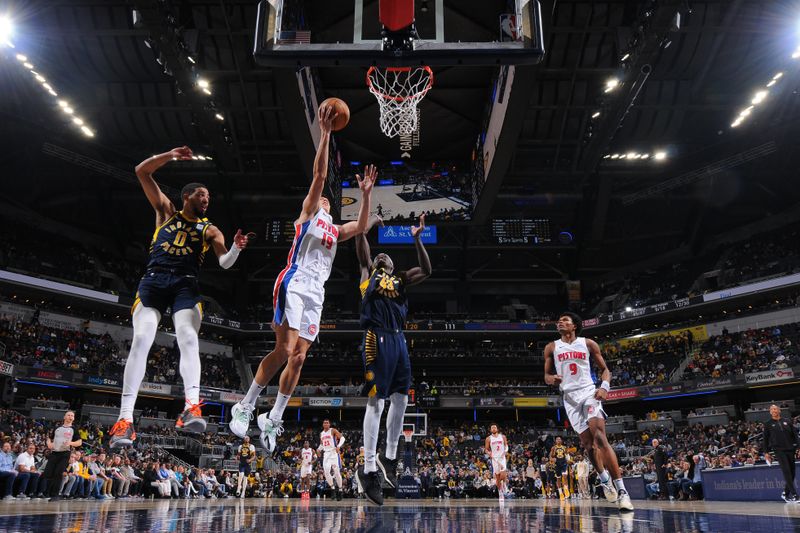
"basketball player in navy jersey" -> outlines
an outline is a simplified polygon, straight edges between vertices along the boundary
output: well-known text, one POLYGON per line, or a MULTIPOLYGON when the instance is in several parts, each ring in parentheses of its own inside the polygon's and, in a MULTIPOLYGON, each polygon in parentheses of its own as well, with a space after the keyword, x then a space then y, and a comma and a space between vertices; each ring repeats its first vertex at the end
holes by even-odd
MULTIPOLYGON (((404 414, 408 401, 408 391, 411 385, 411 370, 407 346, 403 332, 408 308, 406 288, 420 283, 429 277, 432 271, 430 260, 421 239, 421 235, 425 228, 425 215, 419 217, 419 225, 411 229, 417 253, 419 266, 394 274, 394 263, 386 253, 380 253, 374 259, 370 259, 370 248, 365 234, 356 236, 356 248, 361 275, 360 287, 362 298, 360 320, 361 327, 365 329, 364 344, 365 383, 362 393, 368 398, 363 427, 365 465, 357 471, 357 479, 368 499, 378 505, 383 505, 383 496, 378 469, 382 471, 384 479, 392 487, 397 488, 396 472, 398 440, 402 431, 404 414), (386 398, 391 401, 386 421, 387 439, 384 453, 376 457, 379 426, 386 398)), ((373 217, 371 223, 381 222, 378 217, 373 217)))
POLYGON ((228 251, 222 232, 204 217, 210 202, 209 190, 202 183, 190 183, 181 190, 182 208, 179 212, 172 202, 161 190, 153 178, 153 173, 170 161, 192 159, 192 150, 185 146, 146 159, 136 167, 136 174, 148 199, 156 213, 155 228, 150 246, 150 256, 145 273, 139 285, 132 311, 133 339, 125 368, 119 420, 111 429, 110 447, 131 445, 136 436, 133 424, 133 413, 138 391, 145 374, 149 351, 153 343, 160 320, 167 308, 171 308, 180 355, 180 370, 185 392, 185 408, 174 426, 195 432, 203 432, 207 425, 202 415, 199 394, 201 369, 198 335, 202 317, 202 310, 198 277, 205 255, 209 248, 213 250, 223 268, 228 269, 234 264, 240 252, 247 246, 248 239, 239 229, 234 237, 234 246, 228 251))
POLYGON ((568 312, 562 314, 556 324, 561 338, 548 344, 544 350, 545 364, 544 368, 545 382, 549 385, 559 385, 562 392, 565 411, 573 428, 579 435, 582 445, 599 475, 599 481, 609 502, 617 502, 621 511, 634 511, 629 496, 625 488, 615 452, 608 442, 605 430, 605 413, 602 408, 602 400, 606 399, 610 387, 611 373, 606 364, 599 347, 595 341, 578 336, 583 322, 577 314, 568 312), (591 374, 590 358, 601 375, 602 385, 596 387, 591 374))

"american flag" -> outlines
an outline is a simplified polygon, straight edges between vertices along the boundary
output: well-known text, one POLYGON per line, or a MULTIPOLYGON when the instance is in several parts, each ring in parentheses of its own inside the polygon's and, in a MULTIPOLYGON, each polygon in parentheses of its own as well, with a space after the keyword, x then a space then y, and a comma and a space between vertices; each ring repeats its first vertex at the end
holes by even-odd
POLYGON ((276 44, 310 44, 311 32, 307 30, 299 30, 297 31, 281 31, 276 44))

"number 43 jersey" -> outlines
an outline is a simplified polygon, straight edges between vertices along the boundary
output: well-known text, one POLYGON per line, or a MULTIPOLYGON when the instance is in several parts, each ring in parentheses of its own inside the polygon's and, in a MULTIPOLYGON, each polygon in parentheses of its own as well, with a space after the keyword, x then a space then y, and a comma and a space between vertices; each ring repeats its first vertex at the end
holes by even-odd
POLYGON ((570 344, 559 339, 555 341, 554 360, 556 374, 562 377, 560 388, 562 392, 574 391, 594 385, 590 364, 590 354, 584 337, 578 337, 570 344))
POLYGON ((179 210, 163 224, 156 229, 151 242, 149 260, 146 269, 159 268, 173 270, 177 273, 197 276, 204 259, 208 246, 205 236, 207 230, 211 225, 207 218, 191 219, 186 216, 179 210))

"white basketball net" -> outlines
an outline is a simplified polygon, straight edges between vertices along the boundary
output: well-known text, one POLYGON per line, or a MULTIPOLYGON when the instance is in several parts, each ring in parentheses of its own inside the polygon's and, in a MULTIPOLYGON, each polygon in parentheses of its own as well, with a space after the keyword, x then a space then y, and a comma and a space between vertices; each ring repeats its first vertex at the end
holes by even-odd
POLYGON ((413 68, 408 67, 394 68, 384 68, 370 67, 367 73, 367 84, 370 91, 376 98, 380 109, 380 127, 384 134, 391 138, 401 135, 411 135, 417 130, 418 124, 417 106, 433 85, 433 72, 428 66, 413 68))

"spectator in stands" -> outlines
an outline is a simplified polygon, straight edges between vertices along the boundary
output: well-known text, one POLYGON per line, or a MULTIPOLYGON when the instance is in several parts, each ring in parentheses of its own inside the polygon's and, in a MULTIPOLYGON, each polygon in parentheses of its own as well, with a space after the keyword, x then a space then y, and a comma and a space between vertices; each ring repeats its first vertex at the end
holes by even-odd
POLYGON ((23 499, 29 498, 26 491, 31 490, 38 486, 40 474, 36 469, 35 462, 36 446, 32 443, 27 446, 25 451, 18 455, 15 462, 15 467, 17 471, 18 489, 17 497, 23 499))
POLYGON ((18 473, 14 465, 14 457, 11 451, 11 443, 8 441, 4 441, 2 448, 2 452, 0 452, 0 483, 3 487, 2 497, 7 500, 13 499, 13 486, 18 473))

